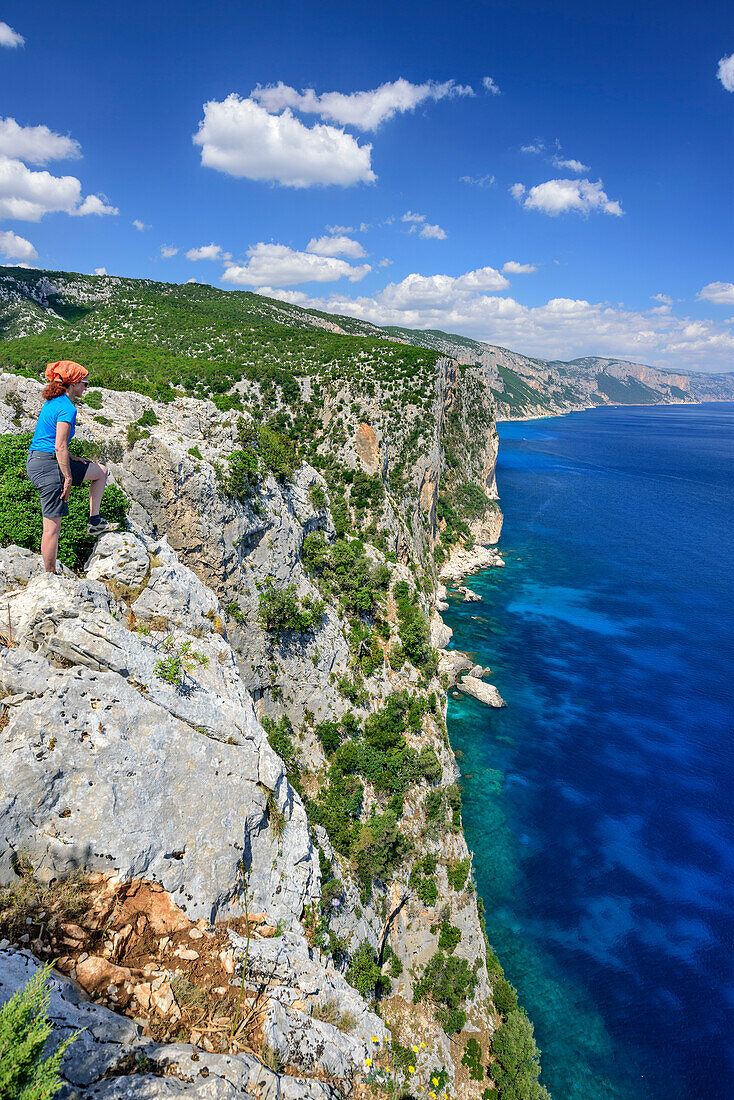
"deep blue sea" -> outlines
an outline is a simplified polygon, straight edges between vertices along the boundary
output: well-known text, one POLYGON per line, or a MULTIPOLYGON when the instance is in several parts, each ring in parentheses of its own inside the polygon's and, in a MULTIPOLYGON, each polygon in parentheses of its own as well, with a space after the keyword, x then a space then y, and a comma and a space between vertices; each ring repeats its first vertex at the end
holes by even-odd
POLYGON ((455 632, 452 645, 476 653, 509 705, 496 711, 464 697, 449 702, 449 729, 463 775, 465 828, 486 913, 488 936, 530 1015, 543 1053, 543 1079, 555 1100, 730 1100, 734 1099, 732 959, 734 932, 732 813, 734 801, 734 402, 699 406, 607 408, 557 418, 501 425, 498 482, 505 523, 500 545, 507 567, 475 575, 468 583, 484 597, 481 604, 454 603, 444 617, 455 632))

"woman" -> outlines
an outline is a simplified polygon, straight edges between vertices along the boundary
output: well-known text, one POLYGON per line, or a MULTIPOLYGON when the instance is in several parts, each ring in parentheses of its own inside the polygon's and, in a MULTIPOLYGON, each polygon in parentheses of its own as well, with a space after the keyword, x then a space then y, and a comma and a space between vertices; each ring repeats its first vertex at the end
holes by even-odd
POLYGON ((68 500, 72 487, 89 481, 90 516, 87 531, 95 537, 107 531, 116 530, 118 525, 110 523, 98 513, 109 473, 106 466, 70 455, 68 445, 75 432, 77 410, 75 405, 83 396, 88 386, 88 371, 80 364, 70 361, 59 361, 48 365, 45 374, 50 383, 42 391, 44 403, 38 418, 27 460, 27 475, 39 492, 43 521, 41 551, 46 573, 55 573, 62 516, 69 515, 68 500))

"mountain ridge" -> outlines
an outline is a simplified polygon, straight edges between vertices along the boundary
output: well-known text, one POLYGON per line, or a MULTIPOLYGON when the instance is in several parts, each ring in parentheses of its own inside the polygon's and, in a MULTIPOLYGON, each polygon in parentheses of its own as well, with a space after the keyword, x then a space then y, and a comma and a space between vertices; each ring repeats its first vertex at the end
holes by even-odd
MULTIPOLYGON (((97 349, 87 343, 101 340, 112 346, 153 345, 193 361, 230 359, 252 367, 256 357, 295 373, 314 356, 355 363, 363 357, 358 341, 375 341, 383 351, 388 343, 403 349, 422 349, 425 354, 448 356, 461 365, 480 367, 486 374, 495 402, 498 419, 521 419, 613 404, 683 403, 734 398, 734 373, 680 372, 615 357, 585 356, 566 361, 526 356, 505 347, 438 330, 416 330, 391 326, 381 327, 355 317, 312 310, 246 291, 224 290, 201 283, 175 284, 152 280, 0 267, 0 365, 12 367, 13 354, 25 362, 30 352, 36 359, 46 347, 51 352, 62 342, 81 342, 93 366, 97 349), (164 330, 173 316, 179 328, 175 338, 164 330), (288 334, 301 333, 297 347, 288 347, 288 334), (204 323, 208 317, 219 322, 216 334, 204 323), (200 324, 193 323, 194 306, 202 315, 200 324)), ((134 388, 134 378, 125 377, 126 386, 134 388)), ((227 372, 234 386, 235 371, 227 372)), ((406 350, 399 357, 410 362, 406 350)))

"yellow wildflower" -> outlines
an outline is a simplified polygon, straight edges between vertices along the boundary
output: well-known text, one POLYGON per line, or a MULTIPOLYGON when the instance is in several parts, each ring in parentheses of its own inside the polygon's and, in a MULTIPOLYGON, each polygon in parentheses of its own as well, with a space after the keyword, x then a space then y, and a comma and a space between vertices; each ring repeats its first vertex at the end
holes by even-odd
POLYGON ((372 1036, 371 1039, 372 1043, 377 1044, 379 1043, 379 1041, 378 1037, 374 1036, 372 1036))
POLYGON ((418 1053, 419 1048, 418 1048, 417 1044, 412 1046, 412 1050, 414 1053, 418 1053))
POLYGON ((420 1048, 422 1049, 426 1049, 426 1045, 425 1042, 421 1041, 420 1044, 420 1048))
POLYGON ((414 1074, 415 1072, 415 1067, 411 1065, 409 1065, 408 1068, 408 1070, 410 1074, 414 1074))
POLYGON ((365 1065, 369 1067, 371 1067, 373 1063, 372 1064, 372 1059, 366 1056, 365 1061, 365 1065))
POLYGON ((439 1082, 438 1078, 432 1076, 431 1081, 432 1085, 437 1088, 439 1086, 439 1082))
POLYGON ((429 1092, 429 1094, 430 1100, 437 1100, 436 1095, 434 1092, 429 1092))

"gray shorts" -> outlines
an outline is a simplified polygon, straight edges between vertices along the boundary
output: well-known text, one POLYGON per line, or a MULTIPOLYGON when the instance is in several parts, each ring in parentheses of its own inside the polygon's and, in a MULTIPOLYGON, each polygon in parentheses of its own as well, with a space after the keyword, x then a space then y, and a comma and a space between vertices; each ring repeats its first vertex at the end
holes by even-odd
MULTIPOLYGON (((40 494, 42 516, 46 518, 58 518, 67 516, 69 511, 68 502, 61 499, 63 489, 64 479, 55 454, 42 451, 33 450, 28 453, 26 468, 27 475, 40 494)), ((78 486, 82 484, 89 465, 89 461, 69 456, 73 486, 78 486)))

